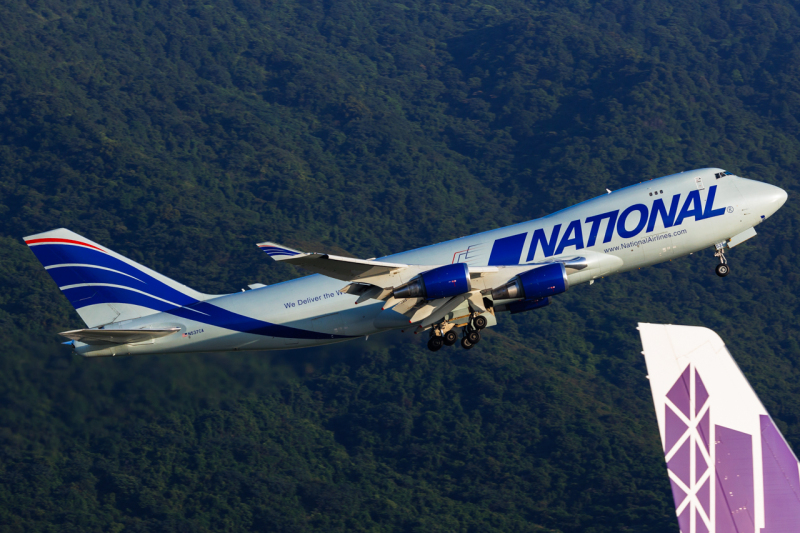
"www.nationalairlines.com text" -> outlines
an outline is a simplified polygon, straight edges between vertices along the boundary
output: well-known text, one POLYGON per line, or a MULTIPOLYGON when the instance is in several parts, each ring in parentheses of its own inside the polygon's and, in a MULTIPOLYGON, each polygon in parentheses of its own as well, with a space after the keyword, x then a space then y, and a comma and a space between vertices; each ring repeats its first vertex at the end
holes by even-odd
POLYGON ((647 243, 654 242, 685 234, 689 231, 685 229, 672 233, 670 232, 652 236, 624 243, 614 247, 604 249, 604 253, 608 253, 621 250, 622 249, 628 249, 637 246, 643 245, 647 243))

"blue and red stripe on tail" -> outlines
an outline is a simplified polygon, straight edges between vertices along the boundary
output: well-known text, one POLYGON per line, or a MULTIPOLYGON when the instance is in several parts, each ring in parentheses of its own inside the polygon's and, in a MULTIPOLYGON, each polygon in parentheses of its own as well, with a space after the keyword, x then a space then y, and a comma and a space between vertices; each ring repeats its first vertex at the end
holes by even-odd
POLYGON ((135 318, 194 304, 212 297, 196 291, 149 269, 75 233, 63 228, 23 238, 87 325, 91 327, 131 318, 135 318))

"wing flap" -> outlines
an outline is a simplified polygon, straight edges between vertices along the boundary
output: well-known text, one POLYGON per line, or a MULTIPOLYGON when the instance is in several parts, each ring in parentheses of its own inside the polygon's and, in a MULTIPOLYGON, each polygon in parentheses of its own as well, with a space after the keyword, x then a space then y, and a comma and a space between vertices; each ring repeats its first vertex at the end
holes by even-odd
POLYGON ((129 330, 121 329, 83 329, 67 331, 59 333, 59 334, 72 340, 91 345, 114 344, 129 344, 142 342, 171 335, 178 332, 182 328, 174 327, 173 328, 129 330))
POLYGON ((427 316, 414 316, 410 319, 412 323, 418 320, 422 320, 420 327, 426 328, 438 322, 463 303, 470 295, 470 293, 466 293, 452 298, 438 306, 429 312, 427 316))

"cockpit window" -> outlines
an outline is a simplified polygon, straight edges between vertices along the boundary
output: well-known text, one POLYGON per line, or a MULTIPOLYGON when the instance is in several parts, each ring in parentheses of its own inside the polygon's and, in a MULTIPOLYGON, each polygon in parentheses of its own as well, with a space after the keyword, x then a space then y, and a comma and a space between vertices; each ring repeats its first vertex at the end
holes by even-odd
POLYGON ((724 172, 716 173, 714 178, 719 179, 726 176, 733 175, 733 173, 726 171, 722 171, 724 172))

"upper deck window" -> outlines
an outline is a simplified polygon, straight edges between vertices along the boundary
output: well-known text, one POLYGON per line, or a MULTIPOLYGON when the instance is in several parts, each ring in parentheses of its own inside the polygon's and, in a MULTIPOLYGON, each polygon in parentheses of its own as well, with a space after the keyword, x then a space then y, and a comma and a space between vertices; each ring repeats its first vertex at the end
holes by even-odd
POLYGON ((724 172, 716 173, 714 178, 719 179, 726 176, 733 175, 733 173, 726 171, 722 171, 724 172))

